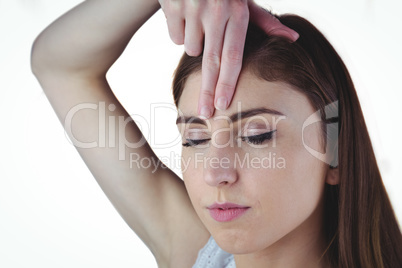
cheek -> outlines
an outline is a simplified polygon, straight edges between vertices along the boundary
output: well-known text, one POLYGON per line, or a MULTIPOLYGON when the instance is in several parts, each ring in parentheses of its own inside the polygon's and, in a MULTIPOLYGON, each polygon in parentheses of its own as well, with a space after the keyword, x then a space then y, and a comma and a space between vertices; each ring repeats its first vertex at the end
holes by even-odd
POLYGON ((205 184, 202 178, 202 172, 200 172, 200 169, 203 165, 202 161, 198 161, 197 154, 189 153, 185 151, 182 151, 181 168, 183 176, 183 180, 185 184, 188 194, 194 206, 203 194, 202 188, 205 188, 205 184))
POLYGON ((285 169, 242 169, 240 177, 242 178, 243 196, 253 208, 253 213, 251 217, 247 219, 246 226, 242 231, 243 234, 238 236, 243 237, 247 248, 251 251, 256 251, 270 246, 295 230, 312 215, 315 210, 319 205, 321 193, 322 191, 319 186, 312 183, 309 175, 305 172, 300 172, 298 165, 294 165, 292 161, 288 161, 285 169))
MULTIPOLYGON (((280 170, 276 170, 276 176, 278 179, 271 183, 277 189, 276 199, 283 200, 283 205, 291 208, 282 208, 285 209, 294 211, 297 215, 297 211, 302 211, 314 209, 322 194, 325 183, 325 164, 308 152, 301 141, 301 138, 295 138, 292 142, 286 143, 289 145, 281 147, 279 155, 283 158, 286 164, 286 168, 280 170)), ((316 141, 313 143, 318 146, 318 142, 316 141)))
POLYGON ((266 181, 259 180, 255 185, 253 190, 260 201, 263 210, 268 211, 274 211, 276 213, 293 217, 315 209, 321 197, 324 183, 321 183, 322 179, 314 174, 302 170, 296 169, 292 170, 290 165, 288 162, 288 169, 280 171, 265 172, 266 181))
POLYGON ((260 207, 261 217, 265 218, 260 222, 259 227, 266 229, 270 228, 278 230, 277 236, 282 232, 285 233, 296 227, 309 217, 318 206, 321 201, 324 188, 325 174, 325 166, 321 161, 316 159, 312 156, 300 145, 294 144, 289 148, 282 147, 276 154, 276 161, 281 158, 285 165, 284 169, 276 167, 269 169, 253 169, 245 170, 242 174, 242 178, 256 178, 250 181, 248 186, 256 201, 256 205, 260 207))

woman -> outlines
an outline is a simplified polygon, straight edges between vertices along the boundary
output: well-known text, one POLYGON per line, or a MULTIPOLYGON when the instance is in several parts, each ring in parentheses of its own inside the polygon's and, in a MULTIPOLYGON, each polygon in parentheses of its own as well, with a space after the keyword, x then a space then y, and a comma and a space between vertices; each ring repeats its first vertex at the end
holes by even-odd
MULTIPOLYGON (((218 79, 205 78, 204 69, 201 76, 199 70, 215 64, 201 64, 206 57, 183 57, 176 72, 174 84, 174 96, 179 109, 178 125, 183 137, 183 169, 184 183, 168 169, 131 169, 128 160, 131 154, 158 162, 149 145, 143 143, 141 133, 132 120, 125 129, 126 138, 132 143, 142 144, 125 148, 123 156, 117 147, 76 148, 102 188, 125 220, 150 248, 161 267, 204 267, 211 265, 246 267, 397 267, 401 266, 401 235, 381 180, 352 82, 341 60, 326 40, 311 24, 296 16, 280 17, 281 22, 300 33, 300 39, 293 44, 283 38, 292 36, 268 37, 250 24, 243 63, 233 100, 226 95, 225 105, 218 101, 223 91, 219 79, 229 77, 222 64, 218 79), (211 98, 204 103, 202 95, 213 96, 202 92, 211 87, 204 80, 218 84, 214 103, 220 110, 203 114, 203 106, 211 107, 211 98), (195 97, 201 95, 199 107, 195 97), (199 113, 209 120, 201 120, 199 113)), ((158 3, 150 1, 125 1, 122 5, 105 1, 87 1, 57 21, 38 38, 33 48, 33 69, 60 119, 64 123, 73 108, 84 102, 94 104, 105 102, 107 116, 129 116, 114 96, 105 79, 106 71, 118 57, 133 34, 159 7, 158 3), (86 36, 79 40, 72 36, 86 36)), ((85 143, 96 141, 99 127, 97 111, 87 109, 76 113, 71 121, 70 138, 85 143)), ((230 95, 233 88, 229 86, 225 93, 230 95)), ((210 49, 206 44, 204 54, 210 49)), ((113 138, 109 131, 107 139, 113 138)))

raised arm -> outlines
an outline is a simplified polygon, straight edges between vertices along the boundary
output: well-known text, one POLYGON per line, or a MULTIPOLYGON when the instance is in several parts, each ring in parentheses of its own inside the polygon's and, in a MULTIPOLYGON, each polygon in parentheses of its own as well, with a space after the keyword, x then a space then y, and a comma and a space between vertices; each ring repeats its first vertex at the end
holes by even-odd
POLYGON ((136 168, 129 163, 131 153, 156 160, 157 158, 142 136, 141 132, 111 91, 105 77, 107 71, 120 55, 133 35, 149 17, 159 9, 158 0, 88 0, 71 10, 53 23, 39 35, 33 46, 32 55, 32 68, 51 104, 81 156, 101 187, 115 207, 128 224, 141 238, 152 251, 160 267, 191 267, 195 260, 198 252, 209 236, 192 207, 183 183, 173 172, 167 169, 160 169, 153 174, 151 169, 136 168), (115 124, 115 129, 110 132, 111 125, 99 123, 99 109, 104 109, 105 118, 118 118, 123 116, 127 122, 124 127, 124 137, 132 145, 120 147, 119 135, 112 136, 108 133, 120 133, 119 124, 115 124), (134 147, 133 143, 144 144, 134 147))

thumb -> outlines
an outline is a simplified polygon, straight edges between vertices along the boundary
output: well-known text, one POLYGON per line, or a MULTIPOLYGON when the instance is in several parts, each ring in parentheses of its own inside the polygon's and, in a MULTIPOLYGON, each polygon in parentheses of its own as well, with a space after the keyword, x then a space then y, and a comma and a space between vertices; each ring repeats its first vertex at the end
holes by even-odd
POLYGON ((299 34, 295 31, 289 28, 284 25, 273 15, 267 10, 261 7, 254 3, 254 1, 250 1, 249 4, 250 21, 259 27, 265 32, 269 35, 280 36, 288 39, 293 42, 299 38, 299 34))

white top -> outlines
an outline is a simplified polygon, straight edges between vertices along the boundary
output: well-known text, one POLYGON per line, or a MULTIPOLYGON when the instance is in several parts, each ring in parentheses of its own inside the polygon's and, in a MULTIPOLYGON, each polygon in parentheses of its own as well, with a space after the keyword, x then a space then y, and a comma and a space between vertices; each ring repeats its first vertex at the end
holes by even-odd
POLYGON ((196 262, 193 266, 193 268, 234 268, 236 267, 233 255, 222 250, 216 243, 212 236, 211 236, 206 245, 199 251, 198 256, 196 262))

